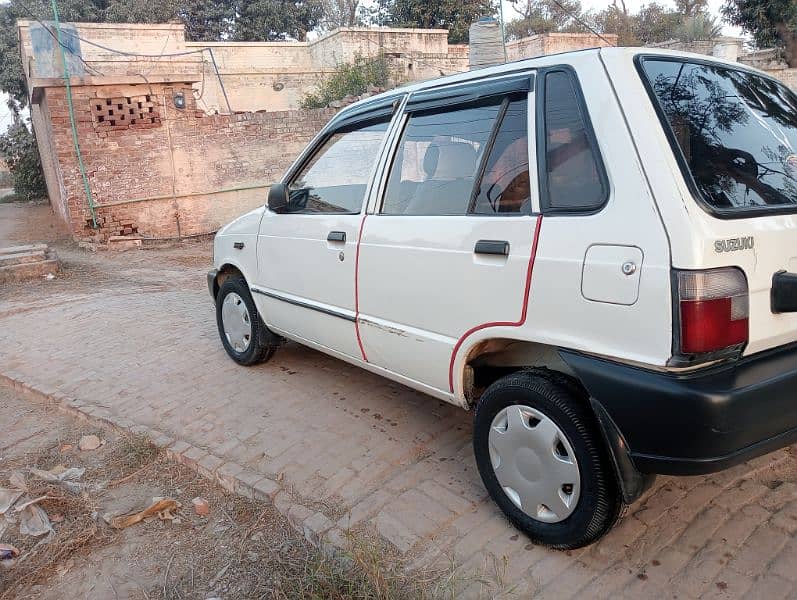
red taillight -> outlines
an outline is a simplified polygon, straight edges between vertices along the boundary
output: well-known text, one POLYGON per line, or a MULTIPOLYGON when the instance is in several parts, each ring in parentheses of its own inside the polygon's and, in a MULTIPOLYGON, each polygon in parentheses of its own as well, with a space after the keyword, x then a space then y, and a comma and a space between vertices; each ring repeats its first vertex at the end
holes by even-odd
POLYGON ((731 347, 740 346, 748 341, 749 298, 747 282, 743 272, 735 267, 702 271, 681 271, 677 273, 678 301, 680 324, 680 354, 711 353, 731 347))

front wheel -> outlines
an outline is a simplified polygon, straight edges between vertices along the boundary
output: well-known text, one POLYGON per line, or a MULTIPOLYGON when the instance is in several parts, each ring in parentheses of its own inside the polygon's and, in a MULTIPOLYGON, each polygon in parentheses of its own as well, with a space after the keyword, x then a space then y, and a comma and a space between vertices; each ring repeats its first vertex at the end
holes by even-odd
POLYGON ((512 523, 537 543, 559 549, 572 549, 590 544, 607 532, 617 520, 622 507, 621 496, 609 457, 594 417, 582 398, 577 397, 572 386, 565 385, 563 376, 551 372, 549 376, 533 371, 512 374, 497 381, 484 392, 476 409, 473 444, 478 468, 488 492, 512 523))
POLYGON ((230 277, 223 282, 216 297, 216 317, 219 334, 224 347, 230 357, 239 364, 246 366, 264 362, 270 358, 279 346, 280 338, 266 327, 258 313, 246 283, 243 279, 230 277))

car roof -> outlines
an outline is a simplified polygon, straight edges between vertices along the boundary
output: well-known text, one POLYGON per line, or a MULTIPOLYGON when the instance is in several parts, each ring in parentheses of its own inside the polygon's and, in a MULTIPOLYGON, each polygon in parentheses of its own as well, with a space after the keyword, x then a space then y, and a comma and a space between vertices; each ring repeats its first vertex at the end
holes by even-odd
POLYGON ((639 55, 669 56, 683 58, 690 58, 704 62, 712 62, 771 77, 766 73, 742 63, 735 62, 712 56, 681 51, 647 47, 596 47, 516 60, 489 67, 481 68, 408 84, 356 102, 342 109, 333 120, 344 117, 351 111, 361 111, 371 104, 380 104, 412 92, 460 83, 464 84, 496 76, 555 65, 568 64, 574 60, 581 60, 591 56, 596 58, 600 55, 611 56, 621 55, 630 58, 639 55))

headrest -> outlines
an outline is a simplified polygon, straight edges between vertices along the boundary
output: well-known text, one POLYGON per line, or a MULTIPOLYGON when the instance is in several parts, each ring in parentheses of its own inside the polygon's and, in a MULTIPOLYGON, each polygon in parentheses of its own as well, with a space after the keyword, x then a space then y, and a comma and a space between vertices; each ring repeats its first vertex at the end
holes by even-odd
POLYGON ((423 163, 423 168, 427 178, 432 178, 436 172, 439 159, 439 147, 437 142, 432 142, 424 154, 423 163))
POLYGON ((469 177, 475 175, 477 153, 473 146, 464 142, 433 142, 427 149, 423 161, 423 167, 427 177, 433 179, 443 180, 469 177))

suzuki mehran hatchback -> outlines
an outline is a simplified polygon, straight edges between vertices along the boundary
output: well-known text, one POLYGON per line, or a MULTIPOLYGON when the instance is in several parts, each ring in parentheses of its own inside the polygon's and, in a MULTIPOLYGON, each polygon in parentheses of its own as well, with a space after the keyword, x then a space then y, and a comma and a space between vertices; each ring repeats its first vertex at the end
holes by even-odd
POLYGON ((474 452, 483 483, 505 515, 534 541, 558 548, 575 548, 595 541, 615 523, 623 505, 638 499, 656 474, 700 474, 722 469, 797 441, 797 97, 779 81, 745 66, 699 56, 646 49, 611 48, 540 57, 412 85, 352 105, 338 113, 269 192, 268 203, 225 226, 215 237, 214 270, 207 276, 222 343, 233 360, 246 366, 268 359, 286 337, 475 412, 474 452))

